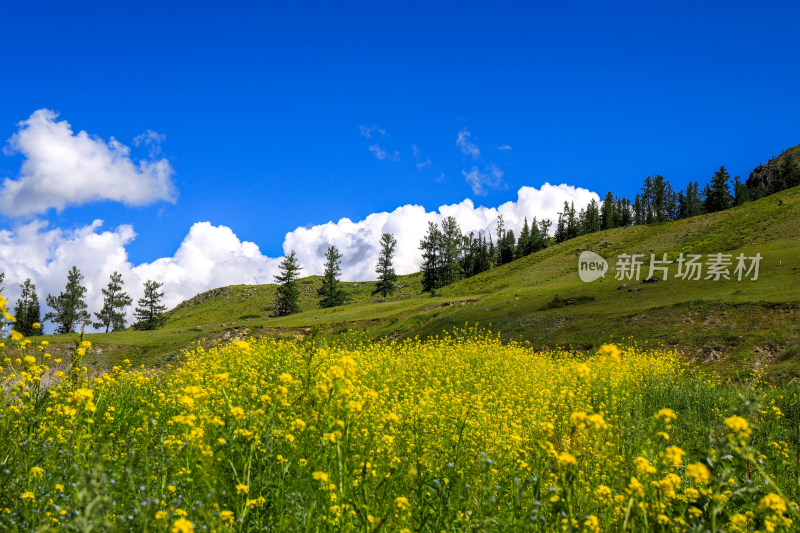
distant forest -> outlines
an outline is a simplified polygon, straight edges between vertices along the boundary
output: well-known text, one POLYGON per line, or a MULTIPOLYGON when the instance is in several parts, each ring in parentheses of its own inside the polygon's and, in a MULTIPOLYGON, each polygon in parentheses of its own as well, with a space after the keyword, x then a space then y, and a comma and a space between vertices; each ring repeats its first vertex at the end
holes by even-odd
POLYGON ((420 244, 423 260, 421 265, 423 290, 430 292, 464 278, 472 276, 523 257, 547 247, 583 235, 619 227, 665 222, 725 210, 800 184, 800 144, 769 160, 767 164, 756 167, 744 183, 737 175, 733 180, 723 165, 701 189, 697 181, 691 182, 685 188, 676 192, 670 183, 660 174, 646 177, 640 191, 632 200, 607 192, 601 204, 594 200, 576 210, 574 203, 565 203, 555 222, 553 237, 548 236, 554 221, 547 219, 539 220, 534 216, 529 223, 527 216, 518 235, 506 228, 502 215, 498 219, 496 234, 462 234, 455 217, 447 217, 438 225, 432 222, 420 244))

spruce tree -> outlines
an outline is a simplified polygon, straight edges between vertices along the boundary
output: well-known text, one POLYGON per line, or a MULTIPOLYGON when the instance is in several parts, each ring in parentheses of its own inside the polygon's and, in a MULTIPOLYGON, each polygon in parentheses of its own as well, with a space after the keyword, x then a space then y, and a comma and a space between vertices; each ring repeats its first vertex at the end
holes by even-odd
POLYGON ((723 165, 718 172, 716 171, 710 182, 704 189, 704 202, 706 212, 711 213, 723 210, 729 208, 733 202, 728 183, 730 176, 723 165))
POLYGON ((338 306, 344 304, 346 300, 346 295, 341 283, 338 278, 341 273, 341 260, 342 256, 336 246, 331 246, 327 247, 325 269, 323 276, 322 283, 318 291, 319 301, 320 307, 327 308, 338 306))
POLYGON ((299 271, 302 267, 298 263, 294 250, 292 250, 289 255, 285 255, 279 267, 281 271, 275 277, 275 281, 278 285, 274 305, 274 316, 285 316, 300 311, 299 300, 300 291, 296 282, 299 276, 299 271))
POLYGON ((585 209, 581 228, 583 234, 588 234, 600 231, 601 227, 601 222, 600 209, 595 199, 593 197, 585 209))
POLYGON ((733 189, 734 193, 734 198, 733 205, 736 206, 742 205, 744 203, 751 201, 751 197, 748 189, 745 183, 741 182, 740 178, 737 174, 734 179, 734 185, 733 189))
POLYGON ((574 201, 568 205, 565 201, 565 207, 567 212, 566 221, 566 229, 567 239, 571 239, 579 236, 580 232, 580 226, 578 218, 575 210, 574 201))
POLYGON ((526 216, 524 219, 524 223, 519 235, 516 247, 516 257, 519 258, 523 257, 531 253, 531 232, 526 216))
POLYGON ((604 231, 615 227, 615 202, 613 194, 609 191, 605 197, 601 209, 601 227, 604 231))
POLYGON ((442 265, 441 286, 449 285, 457 281, 461 278, 461 270, 459 261, 461 253, 461 246, 462 236, 461 231, 456 219, 452 216, 447 216, 441 223, 442 249, 442 265))
POLYGON ((136 321, 133 326, 135 330, 154 330, 162 326, 166 320, 163 314, 167 307, 160 303, 164 293, 157 290, 163 286, 163 284, 152 280, 147 280, 144 284, 144 296, 138 300, 134 314, 136 321))
POLYGON ((436 223, 429 221, 427 233, 420 242, 419 248, 422 253, 422 262, 421 267, 422 275, 422 287, 423 291, 430 292, 441 287, 440 277, 442 255, 441 248, 442 235, 436 223))
POLYGON ((56 296, 47 295, 46 304, 54 310, 44 315, 44 320, 49 320, 57 325, 56 334, 66 334, 73 333, 76 327, 81 327, 90 320, 90 314, 86 311, 87 305, 84 300, 86 289, 81 283, 84 277, 74 265, 68 273, 65 291, 56 296))
POLYGON ((380 293, 385 297, 393 293, 397 277, 392 264, 392 260, 397 242, 393 235, 389 233, 384 233, 381 238, 378 262, 376 266, 376 272, 378 275, 378 281, 373 294, 380 293))
POLYGON ((36 293, 35 286, 28 277, 24 283, 20 285, 21 293, 14 310, 14 315, 16 322, 13 329, 26 336, 42 335, 40 308, 40 304, 36 293))
POLYGON ((499 256, 499 260, 498 264, 500 265, 509 263, 515 259, 516 247, 516 239, 513 230, 509 230, 504 233, 504 236, 498 244, 499 256))
POLYGON ((122 289, 123 282, 121 274, 115 271, 111 274, 109 282, 106 289, 101 289, 104 296, 103 307, 99 313, 95 312, 94 314, 98 321, 92 325, 98 329, 104 327, 107 333, 111 327, 115 331, 119 331, 125 329, 126 324, 125 315, 125 308, 132 304, 132 298, 126 293, 122 289))

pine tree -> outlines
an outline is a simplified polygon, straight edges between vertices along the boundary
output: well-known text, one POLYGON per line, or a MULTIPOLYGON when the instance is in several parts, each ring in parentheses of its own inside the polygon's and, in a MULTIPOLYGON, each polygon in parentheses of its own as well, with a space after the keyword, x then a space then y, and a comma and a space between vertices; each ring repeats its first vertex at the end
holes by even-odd
POLYGON ((5 273, 4 272, 0 272, 0 295, 2 295, 4 291, 4 289, 3 285, 5 273))
POLYGON ((741 182, 740 178, 737 174, 734 179, 734 185, 733 189, 734 193, 734 198, 733 205, 738 206, 750 201, 751 201, 751 197, 748 189, 745 183, 741 182))
POLYGON ((421 267, 422 275, 422 287, 423 291, 430 292, 441 287, 440 275, 441 271, 442 251, 442 235, 436 223, 429 221, 427 233, 420 242, 419 248, 422 253, 422 262, 421 267))
POLYGON ((299 272, 302 268, 298 262, 294 250, 292 250, 289 255, 285 255, 283 260, 279 266, 280 270, 279 274, 275 276, 275 281, 279 285, 276 292, 274 307, 274 316, 285 316, 300 311, 299 300, 300 291, 296 282, 299 276, 299 272))
POLYGON ((705 208, 706 212, 711 213, 723 210, 729 208, 733 201, 730 191, 728 182, 730 176, 723 165, 718 172, 716 171, 709 184, 707 184, 703 191, 705 208))
POLYGON ((385 297, 394 292, 397 277, 392 264, 392 260, 397 242, 393 235, 389 233, 384 233, 381 238, 378 262, 376 266, 376 272, 378 275, 378 281, 373 294, 380 293, 385 297))
POLYGON ((557 244, 563 242, 567 239, 566 224, 565 215, 563 212, 559 212, 556 227, 554 234, 554 242, 557 244))
POLYGON ((94 327, 99 329, 104 327, 107 333, 111 327, 114 331, 124 330, 126 326, 125 313, 124 309, 132 304, 132 298, 122 290, 123 282, 121 274, 115 271, 111 275, 107 288, 101 289, 104 296, 103 306, 100 312, 95 312, 94 315, 98 321, 92 324, 94 327))
POLYGON ((327 308, 338 306, 344 304, 346 300, 346 295, 339 278, 341 271, 341 260, 342 256, 336 246, 328 246, 326 254, 326 262, 321 285, 317 292, 318 292, 320 307, 327 308))
POLYGON ((571 239, 579 236, 580 232, 580 227, 577 215, 575 209, 574 202, 568 205, 565 201, 565 207, 567 212, 566 219, 566 233, 567 239, 571 239))
POLYGON ((531 253, 531 230, 526 217, 525 216, 523 226, 519 235, 516 247, 516 258, 521 258, 531 253))
POLYGON ((56 333, 61 334, 73 333, 76 327, 81 327, 91 319, 90 314, 86 311, 87 305, 84 300, 86 289, 81 283, 84 277, 74 265, 68 273, 65 291, 56 296, 48 295, 46 299, 46 304, 54 310, 44 315, 44 320, 49 320, 57 324, 56 333))
POLYGON ((601 209, 601 227, 604 231, 615 227, 615 203, 613 194, 609 191, 605 197, 601 209))
POLYGON ((686 211, 685 215, 687 218, 702 214, 704 209, 702 200, 700 197, 699 184, 695 181, 688 184, 686 192, 686 211))
POLYGON ((516 239, 513 230, 506 231, 502 240, 498 244, 498 252, 499 260, 498 264, 501 265, 509 263, 515 259, 516 251, 516 239))
POLYGON ((549 236, 549 231, 552 225, 552 221, 549 219, 544 219, 539 222, 539 232, 537 241, 534 242, 534 251, 538 251, 547 247, 551 244, 551 239, 549 236))
POLYGON ((442 286, 448 285, 457 281, 461 278, 461 273, 460 262, 462 233, 456 219, 452 216, 447 216, 441 223, 441 231, 442 273, 440 277, 442 286))
POLYGON ((640 194, 637 194, 635 197, 633 207, 633 220, 634 224, 639 225, 646 223, 646 217, 644 203, 640 194))
POLYGON ((503 219, 503 215, 497 215, 497 245, 495 250, 497 254, 494 264, 497 266, 503 265, 503 249, 505 245, 506 233, 506 225, 503 219))
POLYGON ((601 225, 600 209, 595 199, 592 198, 586 208, 584 213, 582 227, 582 234, 588 234, 600 231, 601 225))
POLYGON ((151 280, 147 280, 144 284, 144 296, 138 300, 134 314, 136 321, 133 326, 135 330, 154 330, 162 326, 166 320, 163 314, 167 307, 160 303, 164 293, 157 290, 165 284, 151 280))
POLYGON ((14 310, 14 316, 16 319, 13 329, 26 336, 42 335, 40 310, 40 306, 35 286, 28 277, 24 283, 20 285, 21 293, 14 310))

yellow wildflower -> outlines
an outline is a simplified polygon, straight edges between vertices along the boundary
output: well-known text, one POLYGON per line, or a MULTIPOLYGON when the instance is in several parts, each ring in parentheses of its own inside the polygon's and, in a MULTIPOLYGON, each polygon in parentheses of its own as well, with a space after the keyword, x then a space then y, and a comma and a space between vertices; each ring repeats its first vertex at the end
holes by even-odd
POLYGON ((194 533, 194 527, 191 521, 190 521, 185 518, 178 518, 173 524, 171 529, 171 533, 194 533))

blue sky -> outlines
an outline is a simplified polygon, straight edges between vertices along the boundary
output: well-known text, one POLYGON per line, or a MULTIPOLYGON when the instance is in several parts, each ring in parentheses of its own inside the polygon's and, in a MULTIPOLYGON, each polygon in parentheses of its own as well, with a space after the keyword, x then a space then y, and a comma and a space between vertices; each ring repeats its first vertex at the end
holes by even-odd
MULTIPOLYGON (((159 197, 139 205, 113 200, 80 200, 60 211, 53 209, 17 216, 4 211, 0 224, 15 239, 22 225, 45 220, 49 228, 69 232, 103 219, 102 231, 131 225, 137 236, 124 242, 131 267, 174 255, 197 221, 230 228, 238 240, 253 242, 265 257, 280 257, 287 245, 286 233, 345 218, 356 221, 409 204, 421 205, 429 213, 471 197, 475 204, 493 208, 517 199, 520 188, 562 183, 603 194, 608 190, 632 197, 648 174, 661 173, 679 189, 689 180, 706 181, 721 164, 745 179, 754 166, 800 141, 796 25, 800 12, 798 2, 444 2, 387 2, 117 3, 14 2, 4 6, 0 29, 4 53, 0 78, 0 138, 10 139, 36 110, 51 109, 72 128, 108 143, 112 137, 129 148, 131 162, 167 160, 174 202, 159 197), (157 154, 133 139, 149 130, 163 136, 157 154), (466 179, 474 168, 484 180, 477 189, 466 179), (456 143, 460 133, 470 144, 456 143)), ((7 146, 0 158, 0 178, 20 180, 26 154, 7 146)))

